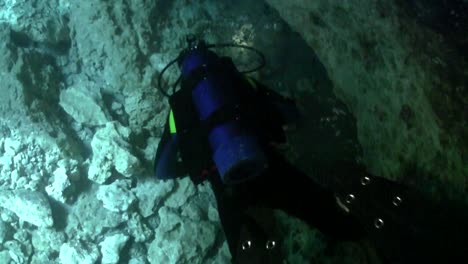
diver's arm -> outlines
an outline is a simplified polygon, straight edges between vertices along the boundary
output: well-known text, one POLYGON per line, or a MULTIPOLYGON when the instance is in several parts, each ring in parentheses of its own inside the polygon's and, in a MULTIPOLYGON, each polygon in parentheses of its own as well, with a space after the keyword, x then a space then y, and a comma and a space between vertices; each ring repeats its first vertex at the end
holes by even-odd
POLYGON ((463 206, 456 206, 452 203, 436 203, 417 191, 395 182, 368 174, 364 168, 347 162, 342 162, 329 171, 327 176, 332 179, 324 183, 329 189, 333 189, 339 205, 358 220, 367 232, 370 238, 384 257, 392 263, 456 263, 457 259, 462 258, 466 259, 468 252, 468 244, 465 239, 468 235, 468 210, 463 206))
POLYGON ((245 91, 246 97, 251 98, 244 106, 244 114, 254 121, 249 124, 258 134, 264 144, 273 144, 278 146, 287 145, 287 140, 284 132, 294 127, 300 122, 302 115, 293 99, 283 96, 273 90, 268 88, 256 80, 245 76, 248 84, 245 91))
POLYGON ((166 123, 163 134, 156 153, 154 163, 154 171, 156 178, 163 180, 168 179, 172 179, 181 177, 185 176, 182 169, 180 162, 178 162, 178 151, 179 151, 177 135, 176 133, 171 133, 169 125, 169 117, 166 123))
POLYGON ((257 81, 254 81, 259 96, 265 98, 267 102, 269 102, 274 108, 278 114, 279 121, 284 125, 292 124, 298 122, 301 117, 301 113, 300 113, 295 101, 293 99, 285 97, 271 89, 268 88, 257 81))

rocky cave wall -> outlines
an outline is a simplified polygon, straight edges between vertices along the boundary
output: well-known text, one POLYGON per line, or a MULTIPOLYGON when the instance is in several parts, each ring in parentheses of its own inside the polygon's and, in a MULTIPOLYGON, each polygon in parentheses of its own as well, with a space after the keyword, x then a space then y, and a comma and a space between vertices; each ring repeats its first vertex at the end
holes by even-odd
MULTIPOLYGON (((361 1, 357 4, 346 1, 265 1, 195 1, 68 1, 62 0, 36 1, 0 0, 0 155, 0 263, 229 263, 229 254, 220 225, 212 192, 208 184, 195 186, 187 179, 163 182, 152 178, 151 165, 168 111, 166 100, 155 90, 154 77, 183 47, 186 33, 199 33, 209 42, 232 42, 256 46, 268 56, 268 66, 255 76, 281 93, 304 99, 302 105, 316 105, 307 99, 335 103, 328 111, 331 117, 357 121, 357 135, 362 146, 364 163, 376 174, 413 183, 427 182, 429 175, 438 184, 464 191, 466 174, 466 127, 462 102, 466 107, 466 95, 456 89, 464 81, 462 60, 450 60, 448 48, 440 35, 424 29, 411 18, 402 14, 400 6, 379 1, 361 1), (401 173, 409 163, 429 174, 417 178, 409 176, 402 179, 401 173)), ((322 237, 318 232, 287 216, 278 214, 288 241, 284 242, 290 263, 305 263, 311 259, 324 263, 363 263, 368 250, 366 245, 352 243, 336 244, 322 237)), ((342 150, 349 156, 360 156, 355 139, 342 150)), ((248 54, 233 52, 242 68, 252 62, 248 54)), ((298 147, 293 156, 307 163, 308 157, 298 147)), ((333 153, 337 149, 332 145, 323 147, 333 153)), ((175 79, 176 71, 171 71, 168 79, 175 79)))
POLYGON ((468 171, 467 112, 468 95, 466 87, 468 78, 466 46, 468 42, 466 38, 467 19, 466 14, 466 1, 448 1, 457 5, 449 7, 430 1, 388 1, 376 0, 344 1, 266 0, 305 40, 314 49, 332 79, 335 94, 346 103, 357 120, 359 143, 363 146, 364 162, 371 172, 377 175, 405 182, 416 187, 421 187, 437 196, 443 194, 459 199, 466 196, 468 171))

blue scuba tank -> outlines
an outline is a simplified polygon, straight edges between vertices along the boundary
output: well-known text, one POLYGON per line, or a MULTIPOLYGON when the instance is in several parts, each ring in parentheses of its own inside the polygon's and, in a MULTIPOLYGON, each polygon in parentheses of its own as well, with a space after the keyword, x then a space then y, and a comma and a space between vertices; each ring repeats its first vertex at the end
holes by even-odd
MULTIPOLYGON (((230 120, 218 123, 211 126, 208 132, 208 139, 213 154, 212 158, 216 165, 222 180, 226 184, 235 184, 249 180, 261 174, 267 168, 267 159, 255 136, 254 132, 248 129, 239 119, 235 117, 230 120)), ((226 108, 234 108, 239 106, 240 100, 236 94, 235 88, 231 85, 225 85, 227 80, 222 80, 222 76, 216 75, 216 72, 210 71, 210 66, 216 65, 220 58, 213 52, 202 46, 188 49, 179 63, 182 74, 182 80, 192 78, 194 74, 198 76, 192 84, 192 101, 197 112, 200 122, 205 122, 214 114, 226 108), (204 70, 203 76, 198 75, 199 70, 204 70)))

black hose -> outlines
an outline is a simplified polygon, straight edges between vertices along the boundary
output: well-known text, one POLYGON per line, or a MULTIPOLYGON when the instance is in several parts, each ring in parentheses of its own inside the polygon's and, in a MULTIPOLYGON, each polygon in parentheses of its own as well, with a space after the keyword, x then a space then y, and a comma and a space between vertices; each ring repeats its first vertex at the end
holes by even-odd
POLYGON ((176 88, 181 81, 182 79, 182 75, 180 75, 176 82, 173 84, 173 95, 176 91, 176 88))
POLYGON ((161 83, 162 79, 162 77, 167 69, 169 68, 175 63, 179 60, 179 57, 178 57, 172 61, 167 65, 165 67, 161 72, 158 77, 157 89, 166 97, 168 98, 170 97, 166 91, 162 89, 161 83))

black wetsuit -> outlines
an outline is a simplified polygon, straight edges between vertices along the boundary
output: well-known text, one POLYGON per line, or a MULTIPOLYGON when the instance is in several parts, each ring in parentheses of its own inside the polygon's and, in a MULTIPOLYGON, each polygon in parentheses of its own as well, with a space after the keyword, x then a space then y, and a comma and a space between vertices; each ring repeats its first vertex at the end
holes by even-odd
MULTIPOLYGON (((230 65, 221 74, 225 74, 228 81, 225 85, 234 85, 247 95, 243 99, 245 113, 249 113, 246 120, 256 131, 269 162, 269 168, 262 174, 253 180, 239 184, 228 186, 222 183, 211 158, 211 152, 206 137, 207 124, 200 125, 191 101, 191 89, 181 89, 171 97, 170 103, 175 115, 177 127, 177 142, 171 145, 172 150, 178 150, 183 161, 181 165, 196 184, 206 180, 211 182, 216 198, 221 222, 232 254, 238 263, 282 263, 278 250, 269 252, 241 249, 247 237, 243 237, 243 229, 251 230, 250 235, 261 237, 262 244, 272 240, 261 226, 247 211, 252 207, 263 207, 282 210, 301 219, 325 233, 339 239, 359 239, 365 236, 371 239, 387 261, 391 263, 444 263, 460 257, 465 257, 468 251, 465 240, 467 229, 465 224, 468 218, 465 211, 450 209, 445 205, 434 204, 418 193, 399 184, 368 174, 365 169, 353 163, 337 161, 334 165, 317 168, 313 179, 287 162, 270 143, 275 142, 281 143, 286 140, 281 127, 287 122, 284 110, 295 104, 258 83, 256 90, 252 88, 245 79, 239 77, 230 65), (343 207, 338 206, 337 199, 342 202, 343 207), (347 208, 347 214, 343 208, 347 208)), ((171 141, 167 126, 156 157, 157 164, 166 142, 171 141)), ((158 177, 163 179, 179 177, 185 174, 175 175, 158 177)), ((218 121, 229 118, 228 114, 220 117, 218 121)), ((173 154, 172 163, 177 166, 176 158, 173 154)))
POLYGON ((278 253, 269 253, 264 249, 266 241, 271 240, 279 244, 283 242, 275 236, 274 231, 268 232, 268 230, 263 231, 267 237, 263 239, 257 239, 253 233, 252 237, 241 235, 241 228, 251 216, 246 213, 249 208, 254 207, 280 209, 291 215, 299 218, 328 235, 341 239, 352 240, 362 238, 363 230, 353 218, 338 207, 332 193, 319 186, 309 177, 285 161, 283 157, 272 149, 267 152, 271 166, 264 174, 251 181, 232 186, 227 186, 222 183, 219 176, 213 175, 209 178, 216 196, 220 218, 232 253, 237 259, 238 263, 282 263, 282 258, 278 259, 278 253), (262 247, 263 251, 259 249, 253 251, 260 254, 254 255, 248 250, 242 251, 241 245, 248 241, 252 241, 256 247, 262 247))

